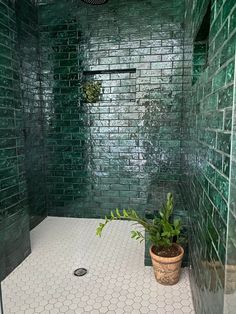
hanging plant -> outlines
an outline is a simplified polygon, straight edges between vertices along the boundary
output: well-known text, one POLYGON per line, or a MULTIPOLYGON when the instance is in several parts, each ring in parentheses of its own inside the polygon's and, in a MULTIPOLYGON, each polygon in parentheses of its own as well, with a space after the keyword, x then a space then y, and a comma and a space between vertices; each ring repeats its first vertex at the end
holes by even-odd
POLYGON ((85 102, 90 103, 94 103, 98 101, 101 93, 101 82, 89 81, 84 83, 82 88, 83 90, 83 97, 85 102))

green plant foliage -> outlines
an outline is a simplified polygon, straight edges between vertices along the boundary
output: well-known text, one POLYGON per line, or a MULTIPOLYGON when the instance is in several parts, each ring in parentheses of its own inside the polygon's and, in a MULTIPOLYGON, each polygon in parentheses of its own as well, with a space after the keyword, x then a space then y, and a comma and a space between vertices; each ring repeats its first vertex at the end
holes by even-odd
POLYGON ((85 83, 84 83, 82 88, 83 90, 83 97, 85 101, 85 102, 90 103, 94 103, 98 101, 101 93, 101 83, 99 82, 90 81, 85 83))
MULTIPOLYGON (((133 221, 137 224, 144 228, 148 234, 150 242, 157 247, 170 247, 173 242, 179 242, 181 231, 182 229, 180 220, 176 219, 171 222, 171 217, 173 213, 173 206, 174 202, 172 193, 167 193, 167 202, 163 205, 163 209, 157 214, 151 222, 145 218, 139 216, 136 211, 131 209, 129 210, 124 209, 120 211, 116 208, 115 212, 111 211, 110 217, 105 217, 105 223, 100 223, 96 230, 96 234, 101 237, 104 227, 110 222, 114 220, 128 220, 133 221)), ((131 238, 142 241, 144 240, 144 236, 142 232, 134 229, 131 233, 131 238)))

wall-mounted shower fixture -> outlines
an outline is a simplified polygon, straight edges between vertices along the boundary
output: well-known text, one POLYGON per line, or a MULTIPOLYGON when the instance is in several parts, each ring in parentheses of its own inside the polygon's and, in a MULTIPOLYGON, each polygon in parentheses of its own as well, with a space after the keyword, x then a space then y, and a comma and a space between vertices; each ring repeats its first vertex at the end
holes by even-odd
POLYGON ((108 0, 80 0, 83 1, 85 3, 93 5, 100 5, 104 4, 108 2, 108 0))

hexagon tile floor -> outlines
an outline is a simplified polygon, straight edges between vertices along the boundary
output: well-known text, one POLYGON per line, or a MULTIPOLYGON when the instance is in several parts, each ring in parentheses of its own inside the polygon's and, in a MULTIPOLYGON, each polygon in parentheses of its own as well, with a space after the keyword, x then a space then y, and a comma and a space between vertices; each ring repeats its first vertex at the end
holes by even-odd
POLYGON ((130 238, 130 231, 132 227, 130 223, 117 221, 111 223, 104 231, 102 238, 96 237, 95 233, 99 220, 93 219, 59 218, 49 217, 31 232, 32 254, 14 271, 2 283, 4 310, 4 314, 31 314, 35 313, 52 314, 62 313, 71 314, 121 313, 134 314, 144 313, 151 314, 173 314, 194 313, 189 283, 188 270, 183 269, 180 282, 176 285, 171 287, 159 285, 155 280, 151 267, 144 267, 144 245, 130 238), (80 277, 73 276, 73 271, 80 266, 88 269, 87 275, 80 277))

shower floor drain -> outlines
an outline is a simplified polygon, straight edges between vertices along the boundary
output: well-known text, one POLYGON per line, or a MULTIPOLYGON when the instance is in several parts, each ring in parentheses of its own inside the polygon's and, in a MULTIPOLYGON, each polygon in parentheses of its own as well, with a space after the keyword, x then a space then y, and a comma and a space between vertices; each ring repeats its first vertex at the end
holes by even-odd
POLYGON ((74 273, 75 276, 85 276, 83 275, 87 274, 87 269, 83 268, 79 268, 75 270, 74 273))

